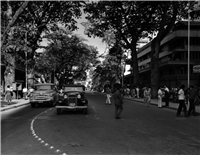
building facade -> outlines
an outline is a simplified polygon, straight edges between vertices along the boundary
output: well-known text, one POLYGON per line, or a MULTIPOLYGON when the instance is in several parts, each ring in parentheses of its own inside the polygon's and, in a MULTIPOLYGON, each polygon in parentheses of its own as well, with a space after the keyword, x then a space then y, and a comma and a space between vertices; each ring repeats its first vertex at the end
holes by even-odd
MULTIPOLYGON (((183 84, 187 86, 188 76, 188 21, 182 21, 177 23, 172 31, 162 40, 161 45, 161 50, 159 54, 160 63, 159 64, 160 79, 159 83, 160 87, 165 85, 169 87, 177 87, 183 84)), ((196 85, 200 86, 200 73, 196 73, 193 71, 193 67, 200 64, 200 21, 190 22, 190 59, 190 85, 196 85)), ((151 75, 151 42, 141 48, 137 51, 138 63, 140 79, 140 88, 146 85, 150 85, 151 81, 150 77, 151 75)), ((125 76, 125 84, 132 85, 132 74, 130 74, 125 76)))

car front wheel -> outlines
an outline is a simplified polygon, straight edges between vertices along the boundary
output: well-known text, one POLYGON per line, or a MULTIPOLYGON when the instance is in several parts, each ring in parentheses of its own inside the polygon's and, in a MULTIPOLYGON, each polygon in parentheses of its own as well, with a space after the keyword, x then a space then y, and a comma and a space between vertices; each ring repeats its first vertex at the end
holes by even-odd
POLYGON ((57 108, 57 115, 60 115, 61 113, 61 109, 59 108, 57 108))
POLYGON ((31 103, 31 107, 34 108, 35 108, 35 103, 31 103))
POLYGON ((85 114, 89 113, 87 111, 87 108, 85 108, 84 110, 83 108, 83 113, 85 114))

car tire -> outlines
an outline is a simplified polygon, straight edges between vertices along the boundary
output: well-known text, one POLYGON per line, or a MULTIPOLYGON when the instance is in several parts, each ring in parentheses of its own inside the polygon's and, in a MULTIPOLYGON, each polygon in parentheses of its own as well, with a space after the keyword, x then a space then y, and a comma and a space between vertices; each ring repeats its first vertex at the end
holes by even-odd
POLYGON ((84 110, 83 108, 83 113, 85 114, 89 113, 87 111, 87 108, 85 108, 84 110))
POLYGON ((61 109, 59 108, 57 108, 57 115, 60 115, 61 113, 61 109))
POLYGON ((35 103, 31 103, 31 107, 34 108, 35 108, 35 103))
POLYGON ((54 107, 54 101, 51 101, 49 105, 52 107, 54 107))

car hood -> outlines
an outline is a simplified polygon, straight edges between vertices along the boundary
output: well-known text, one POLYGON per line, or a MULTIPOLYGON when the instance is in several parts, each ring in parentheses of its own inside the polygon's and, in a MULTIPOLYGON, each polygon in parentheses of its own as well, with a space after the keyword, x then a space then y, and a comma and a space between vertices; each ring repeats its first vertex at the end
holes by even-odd
POLYGON ((34 94, 47 94, 54 93, 56 91, 52 90, 37 90, 32 93, 34 94))

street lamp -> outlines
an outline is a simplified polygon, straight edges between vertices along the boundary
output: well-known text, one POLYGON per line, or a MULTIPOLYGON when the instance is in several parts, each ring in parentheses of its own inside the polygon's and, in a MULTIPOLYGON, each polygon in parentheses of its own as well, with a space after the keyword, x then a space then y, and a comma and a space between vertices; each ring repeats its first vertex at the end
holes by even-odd
MULTIPOLYGON (((188 12, 188 89, 190 85, 190 14, 191 10, 189 9, 188 12)), ((188 7, 189 7, 189 3, 188 2, 188 7)))
POLYGON ((200 7, 198 6, 200 6, 200 2, 196 3, 198 4, 193 5, 193 7, 191 11, 190 6, 191 8, 190 3, 189 1, 187 4, 186 10, 188 10, 188 89, 190 85, 190 23, 191 17, 190 13, 193 12, 200 11, 200 7))
MULTIPOLYGON (((28 88, 28 84, 27 71, 27 49, 28 48, 25 48, 25 64, 26 62, 25 71, 25 75, 26 85, 27 90, 28 88)), ((25 36, 26 46, 27 47, 27 33, 28 31, 25 33, 25 36)))

